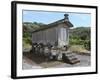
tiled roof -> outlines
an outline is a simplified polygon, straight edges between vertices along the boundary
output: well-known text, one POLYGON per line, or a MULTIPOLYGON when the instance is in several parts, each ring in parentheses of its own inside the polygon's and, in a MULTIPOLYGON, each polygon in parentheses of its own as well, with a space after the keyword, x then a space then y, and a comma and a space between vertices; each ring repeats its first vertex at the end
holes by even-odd
POLYGON ((69 26, 67 27, 73 27, 73 24, 66 18, 59 20, 55 22, 45 25, 44 26, 44 27, 37 30, 33 31, 33 33, 36 32, 47 29, 55 27, 58 27, 55 25, 58 25, 64 23, 67 25, 69 26))

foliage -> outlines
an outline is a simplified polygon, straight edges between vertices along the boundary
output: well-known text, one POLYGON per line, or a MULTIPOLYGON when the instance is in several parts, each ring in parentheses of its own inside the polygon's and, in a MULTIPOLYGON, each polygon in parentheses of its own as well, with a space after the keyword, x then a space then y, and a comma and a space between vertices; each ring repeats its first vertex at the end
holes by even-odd
POLYGON ((34 22, 35 23, 28 22, 24 22, 23 25, 23 48, 25 48, 29 47, 32 43, 31 37, 32 35, 32 31, 36 30, 40 28, 42 28, 40 27, 44 25, 45 24, 34 22))
POLYGON ((90 42, 91 44, 90 37, 90 27, 79 27, 77 28, 71 29, 70 32, 69 41, 70 45, 82 45, 88 50, 92 49, 91 48, 90 44, 91 46, 90 42))

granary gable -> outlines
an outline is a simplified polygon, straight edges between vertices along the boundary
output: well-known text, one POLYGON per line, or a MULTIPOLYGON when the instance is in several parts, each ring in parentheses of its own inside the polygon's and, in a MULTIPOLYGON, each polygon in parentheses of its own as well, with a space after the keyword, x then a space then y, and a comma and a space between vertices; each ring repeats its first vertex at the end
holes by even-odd
POLYGON ((68 14, 64 14, 64 19, 59 20, 49 24, 43 26, 46 26, 37 30, 33 31, 33 33, 36 32, 47 29, 55 27, 57 27, 57 25, 61 24, 65 24, 69 27, 73 27, 73 25, 69 20, 68 16, 70 16, 68 14))

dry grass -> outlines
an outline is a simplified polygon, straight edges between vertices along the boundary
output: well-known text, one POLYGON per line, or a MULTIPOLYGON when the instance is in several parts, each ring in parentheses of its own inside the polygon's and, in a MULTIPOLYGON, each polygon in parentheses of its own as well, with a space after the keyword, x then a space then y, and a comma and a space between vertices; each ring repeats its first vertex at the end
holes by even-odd
POLYGON ((85 46, 79 45, 74 45, 70 47, 69 50, 69 51, 74 52, 80 54, 89 54, 91 52, 87 50, 83 47, 85 46))

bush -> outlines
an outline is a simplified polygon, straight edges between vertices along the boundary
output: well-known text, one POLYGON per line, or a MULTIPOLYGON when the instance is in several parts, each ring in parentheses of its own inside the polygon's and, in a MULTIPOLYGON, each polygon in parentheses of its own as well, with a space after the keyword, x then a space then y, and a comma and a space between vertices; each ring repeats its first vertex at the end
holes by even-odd
POLYGON ((91 45, 90 42, 91 44, 90 40, 86 40, 76 39, 70 39, 69 41, 70 45, 83 45, 85 49, 90 50, 91 49, 91 45))
POLYGON ((69 45, 84 45, 84 40, 78 39, 70 39, 69 43, 71 44, 69 45))
POLYGON ((91 44, 90 40, 85 40, 84 43, 84 47, 88 50, 92 49, 91 48, 91 44))

